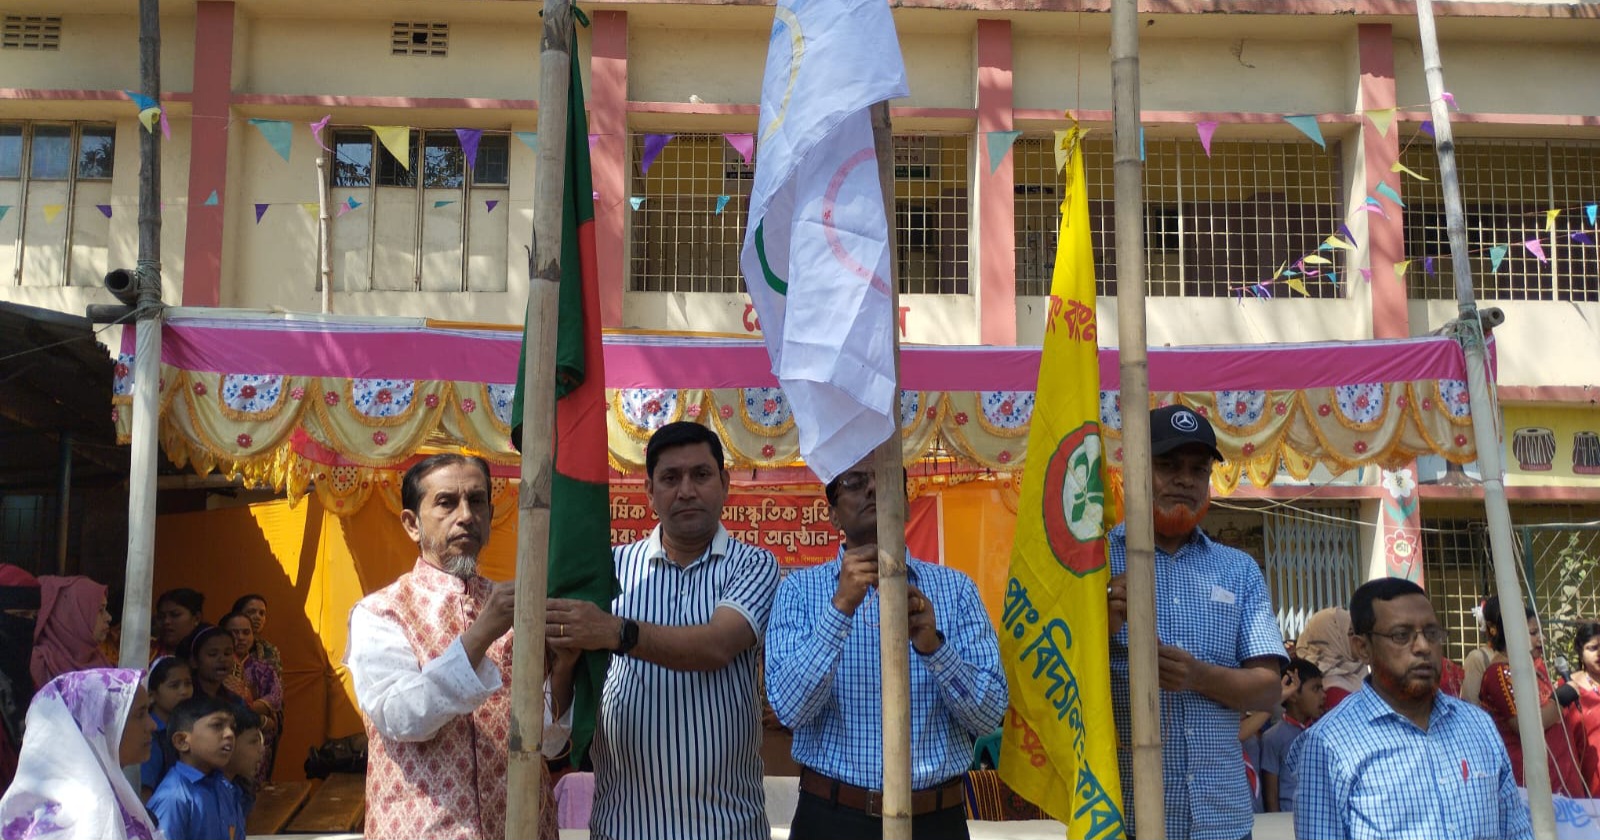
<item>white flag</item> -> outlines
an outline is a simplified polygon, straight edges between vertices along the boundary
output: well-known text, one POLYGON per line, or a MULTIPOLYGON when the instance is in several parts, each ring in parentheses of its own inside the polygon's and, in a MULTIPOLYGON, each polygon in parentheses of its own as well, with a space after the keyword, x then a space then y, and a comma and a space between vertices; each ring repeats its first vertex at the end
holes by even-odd
POLYGON ((895 316, 891 305, 888 230, 868 109, 876 103, 909 94, 896 31, 887 0, 780 0, 776 10, 763 83, 756 173, 741 265, 778 378, 794 411, 801 454, 825 482, 852 466, 897 429, 898 396, 892 357, 895 316))

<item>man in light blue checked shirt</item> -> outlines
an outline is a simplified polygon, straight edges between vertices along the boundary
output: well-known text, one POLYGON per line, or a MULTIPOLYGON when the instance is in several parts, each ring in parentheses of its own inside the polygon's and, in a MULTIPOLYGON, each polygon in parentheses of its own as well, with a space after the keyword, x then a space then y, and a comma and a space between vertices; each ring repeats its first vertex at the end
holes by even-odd
MULTIPOLYGON (((799 799, 790 834, 792 840, 881 838, 882 713, 876 531, 876 485, 870 457, 831 481, 826 488, 833 524, 845 533, 845 543, 837 560, 792 574, 780 584, 766 634, 766 679, 769 701, 781 722, 794 731, 792 755, 802 767, 799 799)), ((995 632, 973 581, 961 572, 908 557, 913 831, 917 838, 967 838, 963 781, 976 738, 999 727, 1008 699, 995 632)))
POLYGON ((1479 708, 1438 691, 1442 649, 1448 638, 1422 588, 1401 578, 1380 578, 1358 587, 1350 603, 1353 652, 1372 666, 1364 689, 1348 697, 1296 740, 1287 761, 1298 765, 1299 785, 1295 802, 1295 832, 1301 840, 1385 838, 1532 838, 1529 812, 1521 799, 1504 745, 1490 717, 1479 708))

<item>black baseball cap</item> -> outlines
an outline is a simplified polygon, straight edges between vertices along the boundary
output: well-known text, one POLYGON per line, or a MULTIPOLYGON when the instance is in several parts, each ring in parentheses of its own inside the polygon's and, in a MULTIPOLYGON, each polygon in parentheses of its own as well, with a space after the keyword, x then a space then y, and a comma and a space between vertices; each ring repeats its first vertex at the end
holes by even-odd
POLYGON ((1226 460, 1217 448, 1215 432, 1208 420, 1186 406, 1172 405, 1151 411, 1151 446, 1152 456, 1159 456, 1189 444, 1200 444, 1207 449, 1217 462, 1226 460))

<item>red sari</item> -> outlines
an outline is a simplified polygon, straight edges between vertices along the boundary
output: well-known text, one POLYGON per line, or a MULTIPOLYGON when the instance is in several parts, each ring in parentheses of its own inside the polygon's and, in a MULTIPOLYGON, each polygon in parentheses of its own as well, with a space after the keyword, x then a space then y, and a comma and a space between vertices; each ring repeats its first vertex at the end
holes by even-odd
MULTIPOLYGON (((1508 663, 1498 657, 1486 670, 1480 694, 1480 705, 1491 715, 1505 742, 1517 784, 1524 787, 1523 752, 1516 720, 1516 706, 1508 663)), ((1556 793, 1574 798, 1587 798, 1584 775, 1579 769, 1579 763, 1565 721, 1544 730, 1552 789, 1556 793)), ((1538 688, 1538 705, 1542 706, 1552 700, 1554 688, 1543 661, 1535 662, 1538 688)))
POLYGON ((1600 793, 1600 686, 1587 688, 1569 681, 1578 694, 1579 702, 1563 709, 1563 716, 1577 750, 1580 769, 1584 780, 1591 794, 1600 793))

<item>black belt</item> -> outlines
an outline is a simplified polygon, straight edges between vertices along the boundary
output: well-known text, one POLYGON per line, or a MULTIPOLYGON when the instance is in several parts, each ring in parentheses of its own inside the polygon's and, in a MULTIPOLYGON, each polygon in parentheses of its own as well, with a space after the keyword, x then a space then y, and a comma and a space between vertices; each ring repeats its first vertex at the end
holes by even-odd
MULTIPOLYGON (((803 767, 801 771, 799 787, 801 791, 818 797, 836 805, 860 811, 875 817, 882 817, 882 792, 863 788, 837 780, 803 767)), ((936 786, 911 792, 911 815, 917 816, 965 805, 965 789, 963 776, 958 776, 936 786)))

